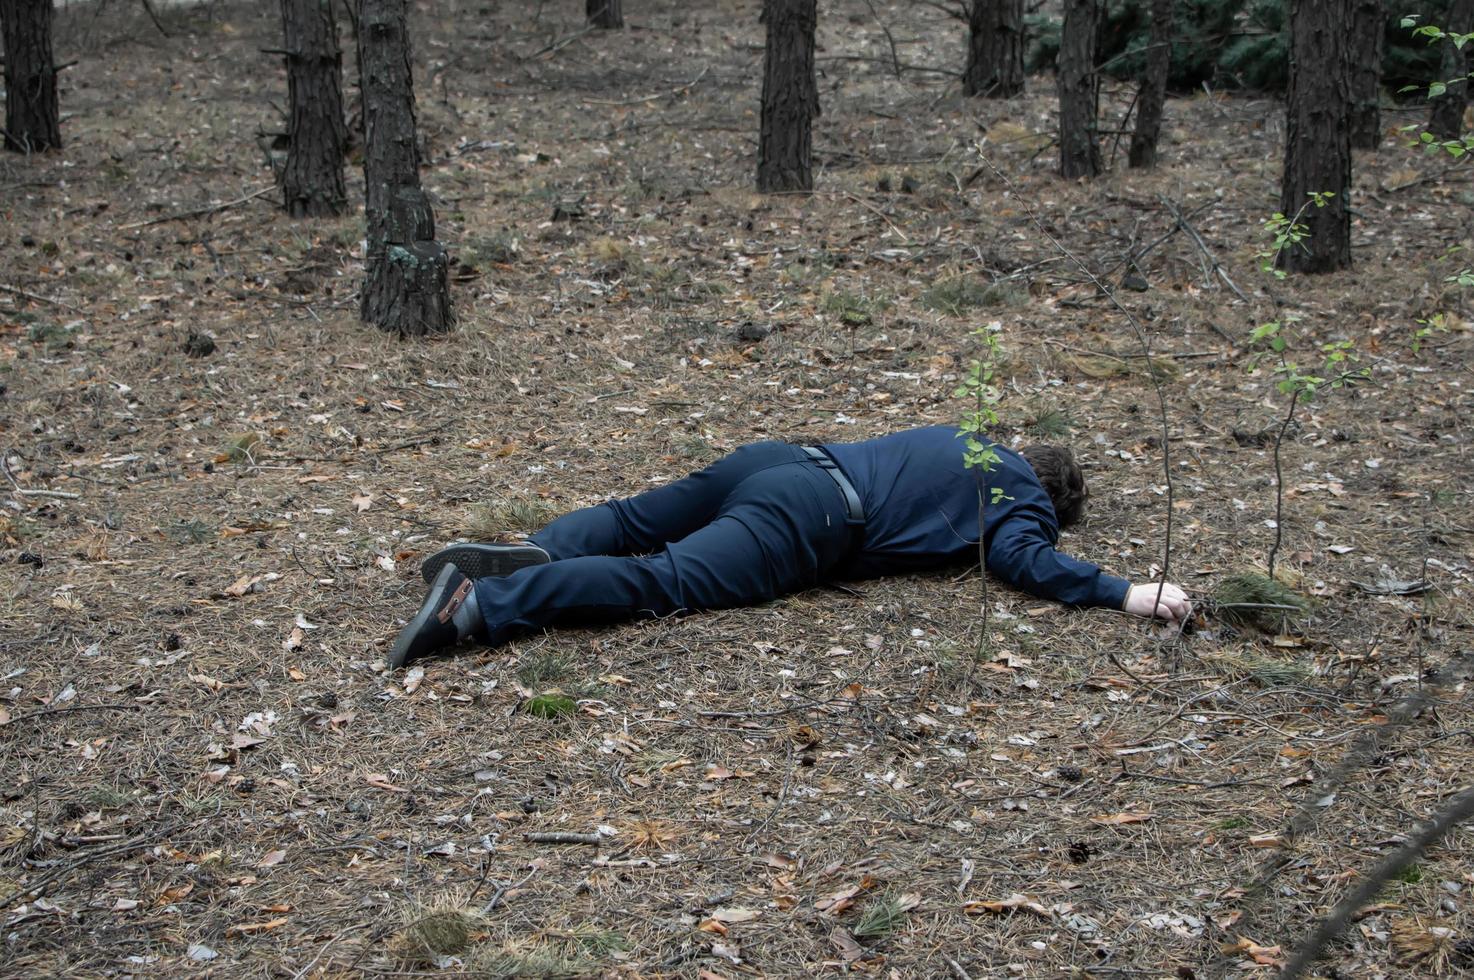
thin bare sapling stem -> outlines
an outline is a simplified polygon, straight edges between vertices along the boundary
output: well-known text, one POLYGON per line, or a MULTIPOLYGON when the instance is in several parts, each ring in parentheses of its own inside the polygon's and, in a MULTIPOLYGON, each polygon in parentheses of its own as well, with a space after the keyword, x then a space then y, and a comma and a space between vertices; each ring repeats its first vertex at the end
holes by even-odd
POLYGON ((990 613, 985 524, 986 508, 990 501, 995 504, 1006 497, 1001 487, 988 488, 987 480, 1000 461, 995 446, 987 436, 987 430, 999 423, 997 407, 1002 395, 995 383, 997 360, 1001 349, 998 337, 1002 323, 993 322, 972 332, 982 345, 981 357, 972 360, 968 373, 954 393, 955 397, 968 399, 972 407, 964 415, 959 428, 959 437, 964 438, 963 465, 973 472, 977 483, 978 511, 978 557, 980 570, 982 610, 978 640, 964 680, 964 689, 970 694, 977 665, 987 656, 990 613))

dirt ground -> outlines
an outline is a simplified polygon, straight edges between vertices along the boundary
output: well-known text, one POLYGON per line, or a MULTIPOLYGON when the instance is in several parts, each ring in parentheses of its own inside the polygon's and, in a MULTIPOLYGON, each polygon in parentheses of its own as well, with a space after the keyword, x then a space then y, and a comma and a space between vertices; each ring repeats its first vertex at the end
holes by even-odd
MULTIPOLYGON (((399 342, 356 321, 362 218, 292 223, 274 208, 267 150, 286 98, 274 4, 215 4, 161 12, 167 38, 132 4, 60 12, 65 152, 0 159, 0 539, 0 975, 319 976, 471 973, 488 976, 1203 977, 1270 973, 1327 910, 1467 782, 1474 765, 1471 671, 1469 299, 1446 283, 1469 236, 1470 171, 1408 150, 1397 131, 1419 114, 1389 111, 1383 147, 1356 157, 1354 272, 1282 283, 1258 269, 1263 220, 1277 207, 1283 111, 1271 98, 1205 92, 1169 103, 1161 169, 1130 173, 1110 136, 1111 173, 1088 185, 1054 178, 1052 78, 1008 104, 959 97, 962 27, 935 8, 891 2, 822 3, 816 194, 763 197, 752 192, 762 36, 757 2, 629 2, 627 31, 583 33, 580 4, 419 4, 414 14, 419 111, 441 235, 453 252, 458 330, 444 341, 399 342), (385 673, 386 645, 422 596, 418 561, 446 541, 534 527, 558 512, 667 481, 749 440, 842 441, 961 417, 953 391, 984 325, 997 322, 1006 352, 1000 438, 1060 437, 1081 452, 1094 491, 1089 521, 1064 540, 1069 551, 1139 580, 1169 567, 1205 610, 1187 635, 1103 611, 1067 611, 956 570, 809 592, 759 608, 552 634, 385 673), (1292 357, 1314 367, 1320 343, 1353 339, 1370 379, 1305 405, 1286 432, 1280 574, 1314 605, 1281 632, 1230 626, 1208 601, 1232 572, 1265 567, 1275 515, 1273 437, 1288 404, 1246 344, 1255 324, 1290 322, 1292 357), (1139 247, 1146 291, 1120 290, 1155 356, 1171 452, 1140 337, 1031 217, 1111 285, 1139 247), (572 717, 538 717, 528 699, 553 691, 577 699, 572 717)), ((1388 885, 1320 965, 1326 977, 1420 976, 1474 971, 1474 836, 1461 828, 1388 885)), ((1109 87, 1105 129, 1119 129, 1131 92, 1109 87)))

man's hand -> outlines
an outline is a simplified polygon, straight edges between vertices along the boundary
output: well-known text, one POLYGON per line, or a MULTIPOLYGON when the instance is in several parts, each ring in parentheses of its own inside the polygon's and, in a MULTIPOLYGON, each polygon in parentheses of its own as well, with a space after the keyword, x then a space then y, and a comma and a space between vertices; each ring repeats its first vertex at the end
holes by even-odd
POLYGON ((1178 623, 1184 622, 1191 615, 1191 604, 1183 590, 1174 584, 1152 582, 1130 586, 1123 608, 1125 612, 1144 617, 1154 616, 1178 623))

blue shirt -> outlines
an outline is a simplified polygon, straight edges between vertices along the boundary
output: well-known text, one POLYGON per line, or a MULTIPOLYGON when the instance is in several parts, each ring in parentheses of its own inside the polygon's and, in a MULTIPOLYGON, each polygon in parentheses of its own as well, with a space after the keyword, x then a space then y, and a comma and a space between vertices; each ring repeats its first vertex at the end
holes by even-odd
POLYGON ((1033 595, 1074 606, 1122 608, 1130 583, 1105 573, 1097 566, 1055 551, 1060 529, 1051 500, 1026 460, 1004 447, 994 445, 1000 460, 989 474, 963 465, 963 440, 954 426, 934 426, 900 432, 863 442, 823 446, 854 485, 863 503, 866 518, 862 548, 844 571, 852 577, 868 577, 978 560, 980 489, 987 504, 981 514, 988 570, 1000 579, 1033 595), (1007 497, 993 504, 993 487, 1000 488, 1007 497))

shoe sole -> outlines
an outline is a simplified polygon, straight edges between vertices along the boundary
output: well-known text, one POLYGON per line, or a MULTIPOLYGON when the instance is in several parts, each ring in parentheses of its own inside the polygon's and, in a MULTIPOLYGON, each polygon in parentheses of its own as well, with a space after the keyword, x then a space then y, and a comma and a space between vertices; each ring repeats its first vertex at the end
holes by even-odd
POLYGON ((447 564, 453 564, 470 579, 507 576, 522 568, 549 563, 550 558, 542 549, 531 545, 473 544, 450 545, 427 558, 422 565, 422 575, 426 582, 434 581, 447 564))
POLYGON ((388 668, 392 671, 404 666, 407 661, 409 649, 415 639, 430 617, 437 613, 437 600, 442 596, 451 577, 457 573, 458 569, 454 563, 446 562, 434 578, 417 614, 399 633, 388 657, 388 668))

